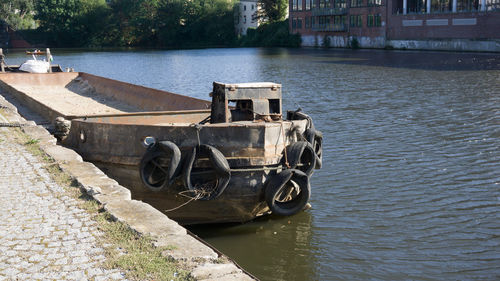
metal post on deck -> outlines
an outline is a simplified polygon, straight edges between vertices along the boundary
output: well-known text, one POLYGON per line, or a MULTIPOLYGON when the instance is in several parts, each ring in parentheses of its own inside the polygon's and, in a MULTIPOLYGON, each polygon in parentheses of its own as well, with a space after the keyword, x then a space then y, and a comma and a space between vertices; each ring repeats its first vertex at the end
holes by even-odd
POLYGON ((403 14, 406 15, 407 13, 407 0, 403 0, 403 14))
POLYGON ((49 64, 49 68, 48 72, 51 73, 52 73, 52 69, 51 62, 52 58, 51 56, 50 49, 48 48, 46 48, 46 55, 47 61, 49 64))

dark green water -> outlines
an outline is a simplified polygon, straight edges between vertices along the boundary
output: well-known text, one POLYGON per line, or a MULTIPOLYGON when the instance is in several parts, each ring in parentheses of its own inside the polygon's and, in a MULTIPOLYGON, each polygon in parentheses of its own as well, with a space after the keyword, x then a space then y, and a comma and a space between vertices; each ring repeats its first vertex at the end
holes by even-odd
MULTIPOLYGON (((472 280, 500 280, 500 55, 467 53, 325 50, 252 49, 206 49, 208 50, 92 52, 53 50, 55 62, 78 70, 133 83, 207 99, 213 81, 230 82, 272 81, 284 84, 284 110, 301 107, 314 118, 315 126, 324 132, 324 165, 312 177, 312 209, 289 218, 262 218, 247 224, 199 226, 190 229, 225 253, 262 280, 472 280)), ((20 55, 8 54, 11 63, 24 61, 20 55)))

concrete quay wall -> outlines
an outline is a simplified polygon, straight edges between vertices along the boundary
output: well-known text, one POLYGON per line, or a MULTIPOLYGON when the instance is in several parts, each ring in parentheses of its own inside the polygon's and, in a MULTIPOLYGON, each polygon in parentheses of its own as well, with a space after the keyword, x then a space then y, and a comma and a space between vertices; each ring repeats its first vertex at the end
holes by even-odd
MULTIPOLYGON (((150 205, 140 201, 132 200, 130 191, 105 175, 104 173, 91 163, 83 161, 81 157, 74 151, 56 144, 56 140, 45 128, 23 118, 18 112, 18 108, 4 98, 0 91, 0 106, 3 110, 3 119, 0 123, 20 123, 25 125, 21 127, 22 131, 32 139, 36 139, 41 149, 56 161, 57 165, 75 181, 77 182, 80 188, 102 205, 105 210, 110 213, 113 218, 126 224, 132 229, 141 234, 149 235, 158 247, 169 247, 173 249, 164 254, 171 258, 180 261, 188 266, 191 273, 196 280, 255 280, 255 278, 242 270, 238 265, 226 257, 222 257, 219 252, 188 233, 186 229, 150 205)), ((22 106, 23 115, 30 116, 30 114, 24 114, 27 109, 22 106)))
POLYGON ((444 40, 387 40, 387 46, 397 49, 429 50, 452 51, 460 51, 483 52, 500 52, 500 40, 479 40, 457 39, 450 39, 444 40))
POLYGON ((484 39, 480 40, 460 39, 436 39, 418 40, 414 39, 398 40, 389 40, 383 37, 330 36, 308 35, 302 35, 302 47, 321 47, 325 46, 324 40, 328 37, 329 41, 328 46, 334 48, 351 48, 351 43, 354 38, 358 41, 359 48, 381 49, 388 48, 392 49, 425 50, 454 51, 479 52, 500 52, 500 39, 484 39))

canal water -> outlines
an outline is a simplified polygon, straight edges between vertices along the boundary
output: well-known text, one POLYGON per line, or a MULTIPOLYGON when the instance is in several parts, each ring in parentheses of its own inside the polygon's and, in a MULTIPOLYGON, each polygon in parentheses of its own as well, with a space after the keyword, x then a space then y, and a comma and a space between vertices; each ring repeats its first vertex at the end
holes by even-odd
MULTIPOLYGON (((364 50, 279 49, 207 49, 203 50, 143 51, 103 51, 53 50, 55 62, 78 70, 133 83, 207 99, 214 81, 231 82, 271 81, 283 84, 284 110, 302 109, 313 117, 315 124, 324 134, 323 167, 312 176, 312 209, 288 218, 269 217, 258 219, 250 223, 190 227, 192 231, 219 249, 262 280, 393 280, 402 279, 425 280, 500 280, 500 54, 364 50)), ((9 62, 21 62, 24 58, 19 54, 11 53, 9 62)))

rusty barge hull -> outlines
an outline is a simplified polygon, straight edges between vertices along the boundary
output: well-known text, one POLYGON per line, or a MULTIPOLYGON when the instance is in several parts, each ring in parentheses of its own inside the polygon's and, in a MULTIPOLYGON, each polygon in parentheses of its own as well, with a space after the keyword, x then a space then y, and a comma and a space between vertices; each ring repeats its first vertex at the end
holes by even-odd
MULTIPOLYGON (((243 222, 270 212, 266 183, 274 176, 286 168, 284 156, 285 148, 301 139, 312 122, 306 118, 281 120, 281 90, 278 84, 231 85, 215 84, 212 103, 207 101, 109 79, 85 73, 63 72, 43 74, 11 73, 0 73, 0 90, 9 94, 29 108, 53 123, 62 116, 70 124, 67 134, 59 137, 62 144, 77 151, 85 160, 94 163, 110 176, 132 191, 133 198, 147 202, 182 224, 233 222, 243 222), (163 146, 173 144, 177 150, 166 153, 163 146), (236 101, 236 107, 230 107, 227 103, 236 101), (209 153, 203 153, 201 148, 209 149, 209 153), (224 159, 213 160, 215 156, 224 159), (170 171, 174 164, 177 169, 170 171), (177 152, 179 160, 174 159, 177 152), (208 195, 202 196, 202 191, 208 195)), ((298 167, 318 164, 312 160, 307 163, 294 163, 298 167)), ((296 171, 300 177, 303 172, 296 171)))

